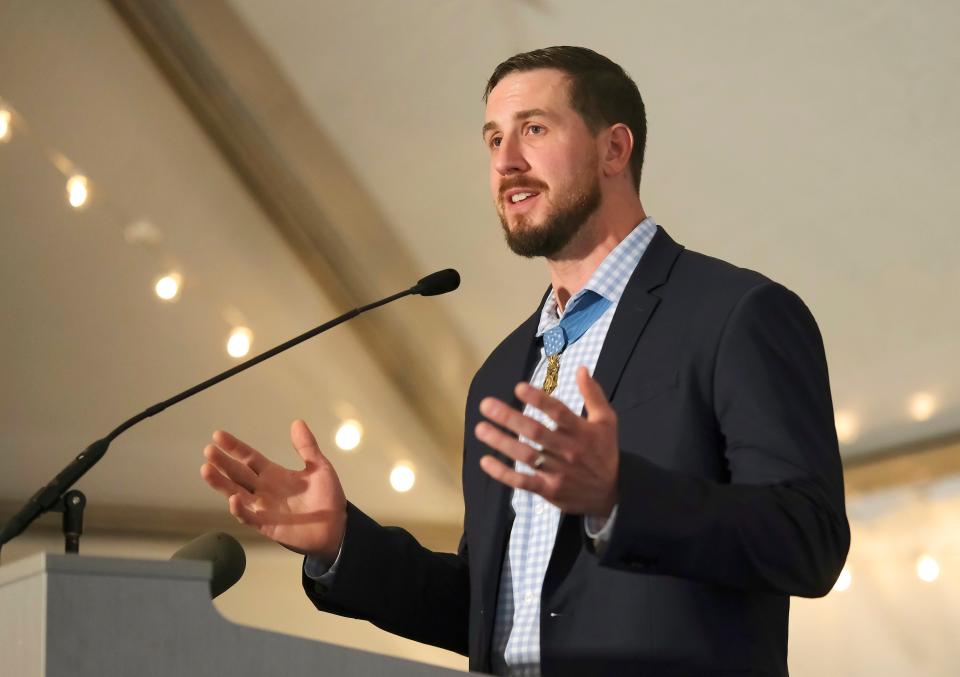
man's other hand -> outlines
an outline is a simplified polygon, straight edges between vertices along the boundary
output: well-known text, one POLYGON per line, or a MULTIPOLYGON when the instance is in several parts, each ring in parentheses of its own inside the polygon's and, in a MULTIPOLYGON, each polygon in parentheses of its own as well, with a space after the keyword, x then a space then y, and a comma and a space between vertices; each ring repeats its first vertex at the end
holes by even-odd
POLYGON ((480 411, 489 420, 513 432, 518 436, 508 434, 484 420, 476 426, 475 433, 478 439, 512 459, 522 462, 535 469, 533 475, 518 472, 489 454, 480 459, 481 468, 495 479, 511 487, 537 493, 567 513, 607 518, 618 501, 617 484, 619 460, 617 417, 600 386, 589 374, 585 366, 577 370, 577 383, 584 400, 586 418, 575 415, 566 405, 527 383, 519 383, 514 392, 521 401, 545 413, 556 425, 555 431, 495 398, 487 397, 480 404, 480 411), (522 437, 541 446, 542 452, 517 437, 522 437))
POLYGON ((323 454, 305 422, 296 419, 291 426, 291 442, 304 462, 304 469, 290 470, 271 461, 259 452, 227 432, 219 430, 214 432, 212 442, 204 448, 205 462, 199 472, 208 485, 227 497, 230 512, 240 521, 294 552, 316 556, 330 563, 334 561, 342 544, 346 520, 346 499, 339 479, 331 463, 323 454))

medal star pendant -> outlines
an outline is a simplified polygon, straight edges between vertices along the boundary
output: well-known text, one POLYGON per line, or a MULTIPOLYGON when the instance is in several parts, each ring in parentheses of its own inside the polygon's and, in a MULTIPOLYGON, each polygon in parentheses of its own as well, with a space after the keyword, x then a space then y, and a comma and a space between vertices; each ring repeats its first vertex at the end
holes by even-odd
POLYGON ((548 356, 547 369, 543 386, 543 391, 550 396, 557 386, 558 380, 560 361, 560 353, 548 356))

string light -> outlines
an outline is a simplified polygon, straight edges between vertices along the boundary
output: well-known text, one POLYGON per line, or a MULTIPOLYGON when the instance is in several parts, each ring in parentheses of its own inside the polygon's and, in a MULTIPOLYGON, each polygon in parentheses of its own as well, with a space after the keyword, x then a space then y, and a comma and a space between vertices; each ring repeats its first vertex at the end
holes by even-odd
POLYGON ((11 126, 12 115, 11 111, 5 108, 0 108, 0 143, 4 143, 10 140, 12 133, 12 124, 11 126))
POLYGON ((412 467, 406 461, 395 465, 391 471, 389 479, 391 485, 394 490, 400 493, 404 493, 410 490, 413 486, 415 482, 415 473, 412 467))
POLYGON ((252 333, 247 327, 237 327, 231 333, 227 342, 227 351, 230 356, 236 358, 240 358, 246 356, 250 349, 252 341, 252 333))
POLYGON ((936 581, 940 574, 940 566, 936 559, 926 554, 918 558, 916 565, 916 572, 919 579, 928 583, 932 583, 936 581))
POLYGON ((335 442, 338 448, 344 451, 351 451, 357 448, 362 440, 363 428, 359 422, 351 419, 341 423, 335 434, 335 442))
POLYGON ((913 395, 909 404, 909 409, 911 417, 917 421, 925 421, 931 418, 935 412, 937 407, 936 399, 930 393, 924 392, 920 392, 913 395))
POLYGON ((131 245, 138 245, 155 246, 163 240, 162 231, 149 221, 145 219, 140 219, 123 228, 123 235, 125 242, 131 245))
POLYGON ((848 567, 844 567, 833 587, 833 591, 838 592, 843 592, 849 589, 852 583, 852 574, 848 567))
POLYGON ((849 443, 855 440, 859 432, 859 423, 856 416, 852 412, 846 411, 837 411, 835 414, 835 423, 838 439, 842 443, 849 443))
POLYGON ((156 295, 162 300, 167 301, 172 301, 177 299, 180 291, 181 278, 179 274, 175 273, 170 273, 157 280, 154 287, 156 295))
POLYGON ((66 185, 69 204, 73 207, 78 209, 84 206, 88 200, 89 194, 87 177, 80 175, 74 175, 69 178, 66 185))

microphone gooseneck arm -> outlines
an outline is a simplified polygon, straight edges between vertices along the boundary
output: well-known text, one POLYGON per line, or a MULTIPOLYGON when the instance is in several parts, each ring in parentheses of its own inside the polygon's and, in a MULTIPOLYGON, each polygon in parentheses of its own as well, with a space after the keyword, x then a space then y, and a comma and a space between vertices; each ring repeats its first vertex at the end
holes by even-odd
POLYGON ((92 443, 78 455, 48 483, 34 494, 19 511, 8 520, 0 534, 0 547, 20 534, 39 516, 55 507, 62 499, 63 495, 103 457, 112 441, 132 426, 247 369, 363 313, 409 295, 437 295, 456 289, 459 284, 459 276, 454 269, 446 269, 432 274, 420 280, 413 287, 364 306, 358 307, 285 342, 145 410, 121 424, 105 437, 92 443))

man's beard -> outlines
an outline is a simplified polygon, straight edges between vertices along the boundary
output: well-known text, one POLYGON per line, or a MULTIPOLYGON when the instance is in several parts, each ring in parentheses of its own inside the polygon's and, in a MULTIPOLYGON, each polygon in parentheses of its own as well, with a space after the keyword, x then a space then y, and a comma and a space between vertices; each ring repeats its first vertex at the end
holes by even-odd
POLYGON ((598 177, 593 173, 582 186, 578 186, 568 200, 556 205, 553 211, 547 214, 542 224, 532 224, 524 215, 517 218, 513 230, 509 227, 504 210, 498 210, 506 241, 511 250, 518 255, 530 258, 539 256, 552 257, 566 247, 580 230, 587 220, 600 207, 601 195, 598 177))

